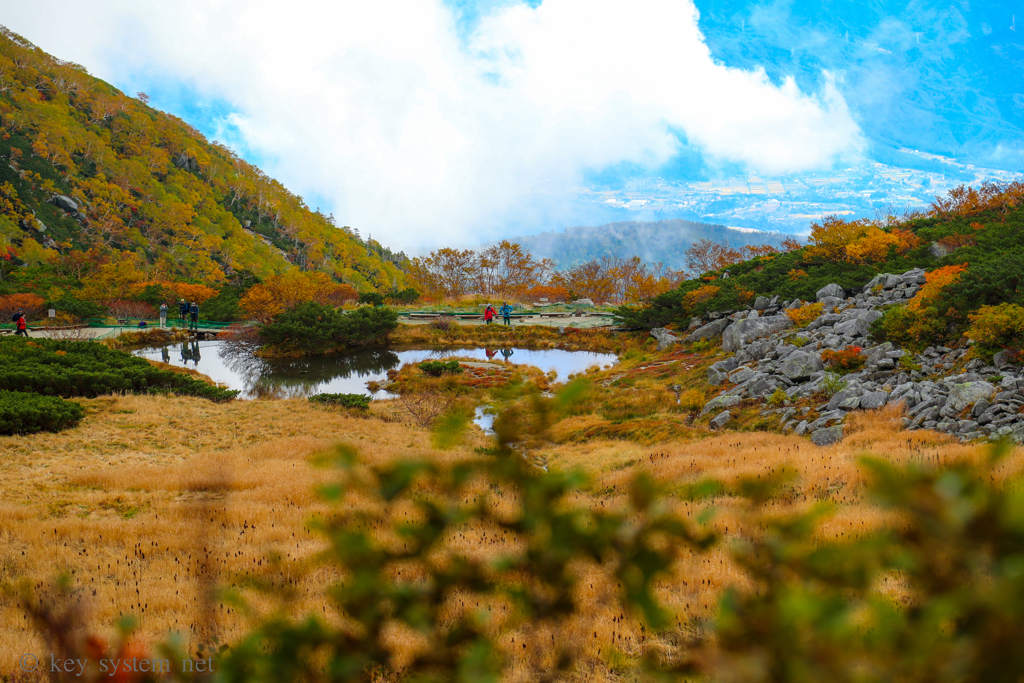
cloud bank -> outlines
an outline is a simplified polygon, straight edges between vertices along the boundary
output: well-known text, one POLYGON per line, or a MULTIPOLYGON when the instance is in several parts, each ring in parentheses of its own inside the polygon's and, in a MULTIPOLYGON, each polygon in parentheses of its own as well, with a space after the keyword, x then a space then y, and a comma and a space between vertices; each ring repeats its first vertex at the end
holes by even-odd
MULTIPOLYGON (((494 238, 511 225, 550 223, 585 174, 625 162, 653 169, 670 161, 684 143, 696 147, 709 163, 740 164, 754 172, 774 174, 828 168, 838 159, 857 157, 865 143, 830 76, 820 93, 802 93, 793 80, 773 84, 763 72, 728 68, 714 61, 698 28, 698 13, 691 2, 676 0, 546 0, 536 8, 517 3, 492 9, 465 32, 451 8, 436 0, 393 0, 328 2, 249 0, 181 0, 171 3, 142 0, 33 0, 0 0, 5 24, 53 54, 84 64, 91 72, 127 90, 186 91, 200 103, 217 101, 227 113, 203 130, 235 146, 296 193, 321 199, 339 220, 391 245, 409 249, 494 238)), ((197 103, 155 99, 155 103, 181 115, 197 103)))

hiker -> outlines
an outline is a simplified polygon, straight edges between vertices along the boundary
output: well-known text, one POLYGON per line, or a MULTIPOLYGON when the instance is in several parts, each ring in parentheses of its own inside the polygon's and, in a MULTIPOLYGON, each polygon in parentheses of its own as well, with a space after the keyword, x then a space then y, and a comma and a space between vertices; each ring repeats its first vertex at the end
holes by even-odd
POLYGON ((184 298, 182 298, 179 304, 179 320, 183 325, 186 321, 186 318, 189 311, 189 307, 184 298))
POLYGON ((502 348, 501 353, 507 363, 511 355, 513 355, 514 351, 512 348, 502 348))
POLYGON ((488 303, 485 308, 484 315, 485 325, 491 325, 495 316, 495 311, 492 305, 488 303))
POLYGON ((16 327, 15 336, 19 335, 23 336, 28 337, 27 330, 27 325, 25 315, 20 309, 17 315, 16 313, 16 327))
POLYGON ((162 328, 166 327, 168 312, 168 306, 166 302, 164 302, 160 305, 159 309, 160 327, 162 328))
POLYGON ((499 310, 503 318, 504 325, 511 325, 511 316, 513 311, 513 307, 506 302, 503 302, 503 304, 499 310))
POLYGON ((148 324, 145 319, 141 319, 138 324, 138 328, 142 329, 147 328, 148 324))
POLYGON ((189 310, 191 322, 191 327, 194 329, 198 329, 199 307, 197 303, 193 301, 189 306, 189 310))

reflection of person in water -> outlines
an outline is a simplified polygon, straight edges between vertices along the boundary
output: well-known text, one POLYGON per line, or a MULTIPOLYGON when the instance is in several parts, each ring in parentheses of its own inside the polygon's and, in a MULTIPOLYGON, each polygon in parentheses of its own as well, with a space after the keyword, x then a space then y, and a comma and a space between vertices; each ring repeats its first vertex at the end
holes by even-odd
POLYGON ((513 355, 514 351, 512 348, 504 348, 500 351, 505 360, 508 361, 511 355, 513 355))
POLYGON ((493 350, 489 348, 485 348, 485 354, 488 360, 492 360, 497 354, 498 352, 497 350, 493 350))
POLYGON ((196 367, 201 359, 200 347, 198 341, 192 341, 192 359, 196 367))
POLYGON ((170 363, 170 359, 169 346, 162 346, 161 349, 161 358, 162 362, 166 363, 170 363))
POLYGON ((180 350, 181 360, 183 364, 187 364, 187 361, 191 359, 191 351, 188 345, 189 343, 182 341, 180 350))

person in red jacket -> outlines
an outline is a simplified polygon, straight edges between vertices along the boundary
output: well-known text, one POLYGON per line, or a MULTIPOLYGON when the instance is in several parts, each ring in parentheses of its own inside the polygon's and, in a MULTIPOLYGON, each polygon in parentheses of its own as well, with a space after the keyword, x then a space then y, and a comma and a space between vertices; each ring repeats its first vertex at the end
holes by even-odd
POLYGON ((495 316, 495 310, 491 304, 487 304, 484 312, 484 316, 485 324, 491 325, 495 316))
POLYGON ((16 328, 15 336, 20 335, 28 337, 27 330, 27 326, 26 319, 23 312, 19 311, 16 324, 16 328))

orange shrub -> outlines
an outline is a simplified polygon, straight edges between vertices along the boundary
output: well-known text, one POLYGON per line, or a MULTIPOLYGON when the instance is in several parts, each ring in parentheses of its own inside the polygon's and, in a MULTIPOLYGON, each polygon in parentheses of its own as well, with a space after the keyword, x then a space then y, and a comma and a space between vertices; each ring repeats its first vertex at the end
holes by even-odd
POLYGON ((913 312, 920 311, 928 306, 939 295, 943 288, 958 281, 963 273, 967 268, 966 262, 965 264, 945 266, 925 274, 926 282, 915 296, 906 306, 907 310, 913 312))
POLYGON ((954 250, 961 247, 970 246, 975 246, 977 243, 977 237, 973 235, 959 234, 945 236, 937 241, 938 244, 950 250, 954 250))
POLYGON ((804 327, 821 315, 824 307, 823 303, 814 303, 812 304, 807 304, 798 308, 788 309, 784 312, 797 327, 804 327))
POLYGON ((338 285, 327 294, 327 301, 332 305, 337 306, 341 306, 347 303, 354 302, 359 299, 359 293, 355 288, 347 284, 343 283, 338 285))
POLYGON ((569 292, 567 288, 562 286, 548 285, 537 285, 527 290, 523 293, 523 297, 527 300, 535 302, 543 299, 547 299, 551 302, 558 301, 567 301, 569 297, 569 292))
POLYGON ((858 346, 848 346, 841 350, 825 349, 821 354, 821 358, 825 365, 833 369, 844 373, 854 371, 860 368, 865 364, 866 360, 861 354, 862 349, 858 346))
POLYGON ((791 269, 787 274, 787 276, 790 281, 794 281, 798 280, 802 278, 808 277, 808 273, 801 269, 791 269))
POLYGON ((3 296, 0 296, 0 321, 5 323, 10 322, 14 314, 21 308, 24 312, 27 320, 33 320, 41 317, 45 301, 41 296, 31 293, 20 293, 3 296))
POLYGON ((711 300, 721 291, 720 287, 712 285, 702 285, 701 287, 684 295, 684 304, 688 309, 711 300))
MULTIPOLYGON (((738 299, 741 303, 746 304, 752 301, 755 297, 755 292, 751 290, 740 287, 737 287, 737 291, 736 289, 738 299)), ((761 270, 760 268, 755 270, 761 270)))

